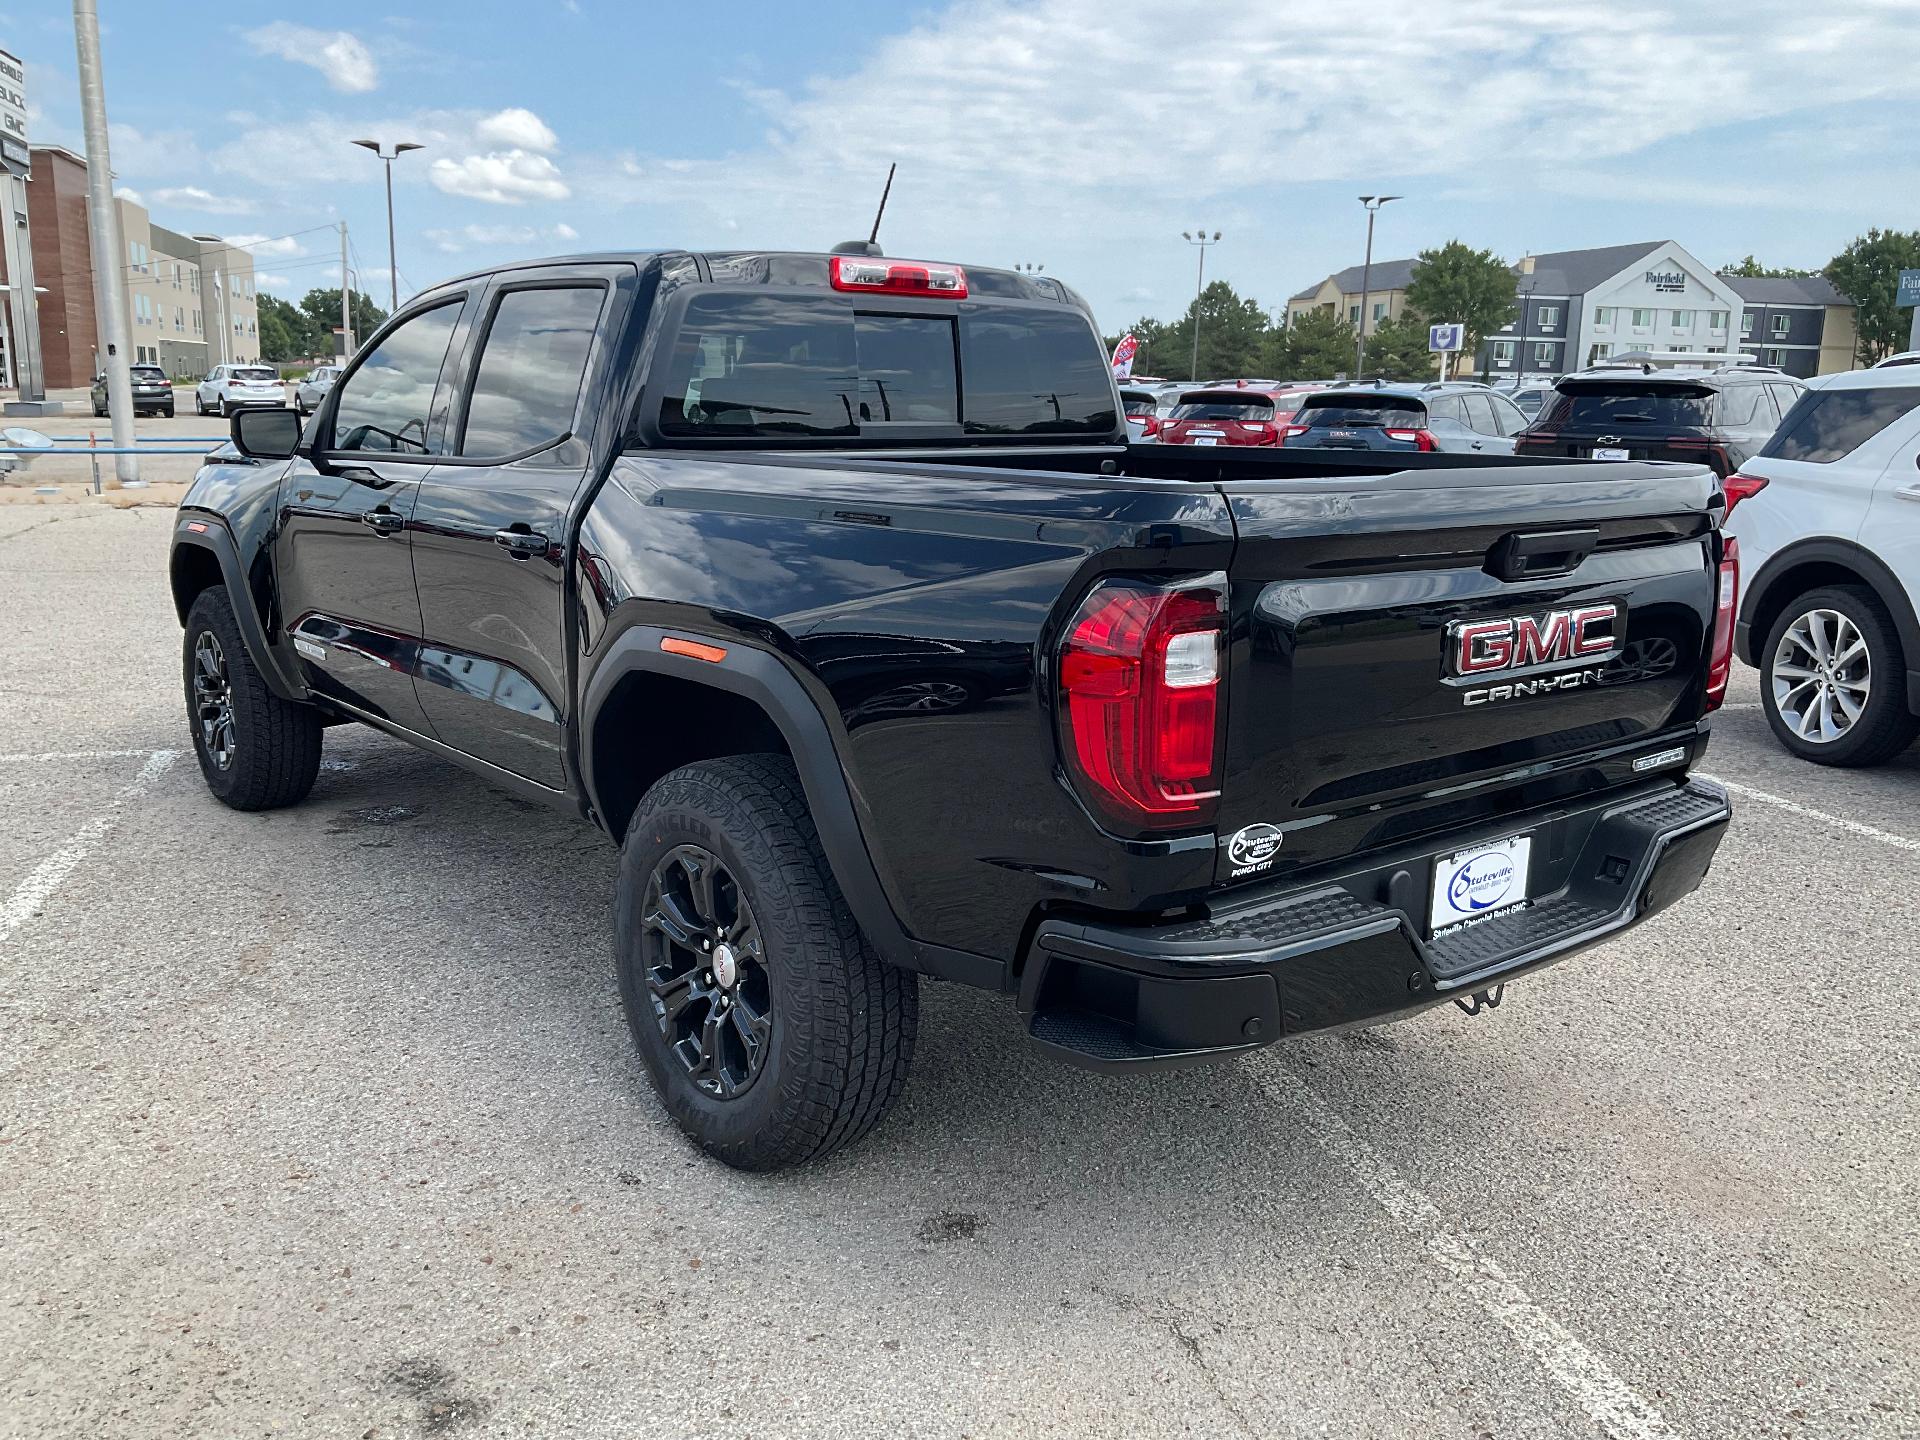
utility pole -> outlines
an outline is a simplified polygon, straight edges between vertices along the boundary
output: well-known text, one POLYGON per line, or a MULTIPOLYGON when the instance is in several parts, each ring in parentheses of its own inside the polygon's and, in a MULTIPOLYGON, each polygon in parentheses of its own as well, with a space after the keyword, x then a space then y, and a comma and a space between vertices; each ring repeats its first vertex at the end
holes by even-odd
POLYGON ((1520 260, 1519 269, 1525 283, 1519 286, 1519 306, 1520 310, 1515 387, 1516 392, 1526 384, 1527 353, 1530 301, 1538 282, 1533 278, 1535 266, 1534 257, 1527 255, 1520 260))
POLYGON ((352 357, 355 348, 354 344, 351 311, 351 281, 348 260, 348 228, 344 219, 340 224, 341 252, 341 276, 342 362, 352 357))
POLYGON ((1204 265, 1206 250, 1210 245, 1218 243, 1222 234, 1217 230, 1209 237, 1203 229, 1196 232, 1183 232, 1183 238, 1199 248, 1199 258, 1194 309, 1194 321, 1190 367, 1190 383, 1198 383, 1198 353, 1201 319, 1201 299, 1204 288, 1204 265))
MULTIPOLYGON (((129 451, 135 442, 133 406, 127 350, 127 318, 120 276, 126 260, 115 209, 96 0, 74 0, 73 8, 83 127, 87 154, 89 227, 96 298, 105 351, 104 363, 114 449, 129 451)), ((124 452, 114 456, 118 484, 139 485, 138 456, 124 452)))
POLYGON ((1370 275, 1375 219, 1378 209, 1401 196, 1359 196, 1367 214, 1367 231, 1363 273, 1363 295, 1359 319, 1353 380, 1357 382, 1363 378, 1364 360, 1370 298, 1370 275))

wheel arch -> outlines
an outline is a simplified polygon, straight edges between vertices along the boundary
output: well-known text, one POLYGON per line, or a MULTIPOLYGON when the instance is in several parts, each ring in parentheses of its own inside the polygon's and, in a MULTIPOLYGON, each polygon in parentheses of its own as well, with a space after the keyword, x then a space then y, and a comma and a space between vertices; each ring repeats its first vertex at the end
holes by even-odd
POLYGON ((1873 592, 1891 616, 1902 647, 1909 709, 1920 713, 1920 644, 1920 622, 1911 597, 1889 567, 1864 546, 1834 537, 1820 537, 1791 544, 1772 555, 1745 589, 1736 632, 1736 652, 1749 665, 1760 665, 1760 650, 1781 612, 1799 595, 1826 585, 1863 585, 1873 592))
POLYGON ((183 626, 197 596, 214 585, 225 585, 246 648, 270 689, 279 698, 292 701, 306 700, 305 689, 286 674, 266 638, 266 631, 245 578, 233 540, 223 524, 214 518, 183 511, 176 526, 169 562, 169 583, 177 617, 183 626))
POLYGON ((663 650, 660 643, 674 633, 642 624, 619 633, 593 671, 582 694, 579 724, 579 769, 582 788, 601 825, 619 841, 648 786, 678 765, 740 753, 781 753, 794 763, 829 864, 853 913, 871 943, 889 962, 915 969, 929 968, 897 916, 862 832, 831 728, 819 706, 780 656, 728 639, 717 663, 663 650), (644 746, 625 742, 641 722, 648 727, 644 746))

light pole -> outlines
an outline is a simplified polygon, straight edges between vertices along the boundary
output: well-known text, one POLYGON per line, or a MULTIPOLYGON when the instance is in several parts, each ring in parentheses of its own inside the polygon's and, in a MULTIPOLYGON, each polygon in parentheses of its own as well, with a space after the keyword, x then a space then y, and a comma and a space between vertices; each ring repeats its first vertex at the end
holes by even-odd
POLYGON ((1045 267, 1044 263, 1037 264, 1032 262, 1016 262, 1012 268, 1017 272, 1028 274, 1033 274, 1044 272, 1045 267))
POLYGON ((425 147, 415 142, 398 142, 389 147, 379 140, 361 139, 350 143, 370 150, 383 160, 386 170, 386 193, 388 228, 389 232, 390 312, 397 309, 397 263, 395 241, 392 179, 392 163, 399 155, 425 147))
POLYGON ((1190 364, 1190 382, 1197 384, 1198 378, 1197 364, 1201 317, 1201 298, 1204 287, 1204 266, 1206 249, 1221 240, 1221 232, 1215 230, 1210 237, 1203 229, 1194 232, 1182 232, 1183 238, 1199 248, 1199 256, 1194 309, 1194 321, 1192 353, 1190 364))
POLYGON ((1362 378, 1370 296, 1370 280, 1371 258, 1376 213, 1385 204, 1403 197, 1384 195, 1358 197, 1367 211, 1367 231, 1363 275, 1363 295, 1358 328, 1354 380, 1358 381, 1362 378))
POLYGON ((1515 377, 1515 392, 1524 387, 1526 374, 1530 300, 1537 284, 1533 277, 1534 261, 1531 255, 1522 258, 1520 266, 1523 283, 1518 286, 1520 315, 1519 320, 1518 349, 1515 377))
POLYGON ((87 163, 87 211, 99 336, 105 341, 104 368, 115 451, 115 468, 118 484, 135 487, 140 481, 137 453, 131 453, 135 438, 127 338, 128 324, 125 295, 120 280, 126 257, 112 191, 112 174, 96 0, 73 0, 77 63, 87 163))

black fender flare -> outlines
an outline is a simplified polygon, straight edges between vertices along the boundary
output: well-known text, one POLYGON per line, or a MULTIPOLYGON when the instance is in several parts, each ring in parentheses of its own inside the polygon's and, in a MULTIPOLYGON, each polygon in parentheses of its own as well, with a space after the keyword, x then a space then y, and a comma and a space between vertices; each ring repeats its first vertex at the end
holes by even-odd
POLYGON ((1906 686, 1909 708, 1920 714, 1920 616, 1916 616, 1914 601, 1891 569, 1869 550, 1852 541, 1834 537, 1816 537, 1793 543, 1772 554, 1743 590, 1736 630, 1736 652, 1745 663, 1759 666, 1758 646, 1764 644, 1765 636, 1754 632, 1754 617, 1769 605, 1779 584, 1792 569, 1810 563, 1832 564, 1849 570, 1874 591, 1891 616, 1900 638, 1907 667, 1906 686))
MULTIPOLYGON (((208 513, 183 511, 176 523, 172 549, 189 546, 209 552, 216 558, 246 649, 272 691, 278 698, 299 703, 309 699, 304 685, 288 674, 268 641, 265 627, 259 614, 232 536, 218 517, 208 513)), ((179 617, 184 624, 186 607, 177 605, 179 617)))
POLYGON ((686 638, 685 634, 637 624, 621 632, 603 653, 584 689, 578 717, 581 786, 604 826, 606 810, 594 784, 593 736, 598 715, 619 683, 636 672, 664 675, 727 691, 757 704, 781 732, 791 753, 828 861, 857 922, 884 959, 913 970, 930 968, 896 915, 861 830, 833 735, 819 707, 783 659, 727 636, 725 661, 715 663, 663 650, 660 643, 671 634, 686 638))

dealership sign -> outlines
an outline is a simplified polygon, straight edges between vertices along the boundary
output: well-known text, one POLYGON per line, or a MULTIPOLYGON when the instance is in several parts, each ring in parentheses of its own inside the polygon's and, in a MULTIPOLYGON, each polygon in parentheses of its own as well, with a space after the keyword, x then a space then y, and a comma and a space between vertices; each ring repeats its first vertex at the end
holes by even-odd
POLYGON ((1429 331, 1429 352, 1458 352, 1464 348, 1464 325, 1457 323, 1431 325, 1429 331))
POLYGON ((17 57, 0 50, 0 157, 9 173, 25 177, 29 172, 29 153, 27 135, 27 114, 24 65, 17 57))

